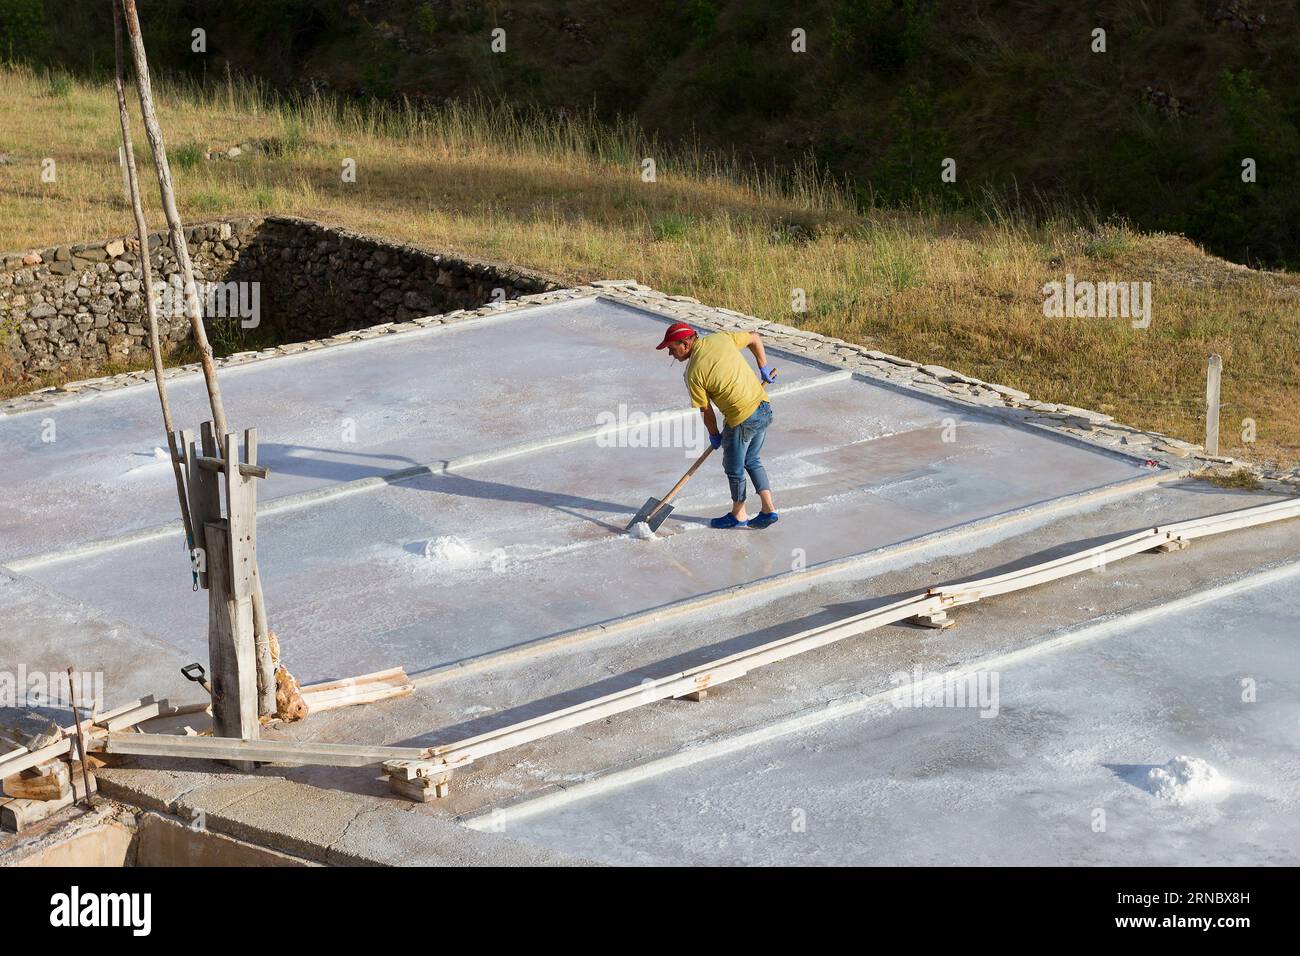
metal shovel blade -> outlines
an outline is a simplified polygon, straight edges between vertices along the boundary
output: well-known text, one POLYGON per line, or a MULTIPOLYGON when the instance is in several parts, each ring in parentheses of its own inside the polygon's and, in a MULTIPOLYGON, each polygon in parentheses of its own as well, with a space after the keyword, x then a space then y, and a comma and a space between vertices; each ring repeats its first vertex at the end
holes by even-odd
POLYGON ((643 522, 647 524, 651 531, 656 531, 674 510, 672 505, 666 504, 661 505, 660 499, 650 497, 627 525, 627 530, 631 530, 634 525, 643 522))

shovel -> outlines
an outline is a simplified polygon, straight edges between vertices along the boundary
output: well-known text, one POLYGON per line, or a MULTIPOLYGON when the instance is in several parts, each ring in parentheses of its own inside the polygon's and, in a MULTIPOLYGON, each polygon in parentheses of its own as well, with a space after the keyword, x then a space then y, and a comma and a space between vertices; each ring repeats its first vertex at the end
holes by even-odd
POLYGON ((633 526, 641 522, 646 523, 652 532, 657 530, 672 512, 673 508, 669 503, 699 468, 714 449, 710 444, 663 499, 649 498, 628 524, 627 530, 631 530, 633 526))

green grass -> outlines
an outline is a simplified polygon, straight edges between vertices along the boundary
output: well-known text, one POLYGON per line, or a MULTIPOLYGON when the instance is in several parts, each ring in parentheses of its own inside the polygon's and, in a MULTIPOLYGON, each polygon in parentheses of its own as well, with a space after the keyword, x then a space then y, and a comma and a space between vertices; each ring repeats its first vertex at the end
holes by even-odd
POLYGON ((672 241, 684 238, 691 230, 694 224, 693 220, 688 216, 670 213, 656 219, 652 226, 654 237, 657 241, 672 241))
POLYGON ((1225 474, 1211 474, 1203 476, 1204 480, 1218 487, 1228 489, 1258 490, 1264 486, 1250 469, 1242 467, 1225 474))
POLYGON ((197 143, 188 142, 169 148, 167 152, 169 165, 182 170, 194 170, 206 161, 204 147, 197 143))

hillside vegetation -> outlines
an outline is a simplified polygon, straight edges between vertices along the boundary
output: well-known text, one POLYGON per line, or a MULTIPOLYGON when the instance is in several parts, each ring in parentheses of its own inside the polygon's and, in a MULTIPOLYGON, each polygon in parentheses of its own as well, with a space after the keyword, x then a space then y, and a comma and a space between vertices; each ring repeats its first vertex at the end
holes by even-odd
MULTIPOLYGON (((1233 262, 1300 268, 1300 5, 1290 0, 796 0, 233 0, 140 0, 141 13, 156 67, 218 82, 227 70, 258 77, 276 88, 439 105, 480 96, 572 116, 593 107, 606 123, 626 115, 667 141, 693 142, 786 166, 808 157, 852 180, 858 205, 913 204, 917 194, 950 207, 978 206, 986 188, 1086 202, 1105 216, 1117 214, 1145 229, 1185 234, 1233 262), (944 158, 956 161, 956 183, 940 181, 944 158), (1255 160, 1256 182, 1242 182, 1244 159, 1255 160), (504 30, 505 50, 492 52, 491 32, 504 30), (792 50, 794 30, 804 30, 806 53, 792 50), (193 51, 195 29, 204 30, 204 51, 193 51), (1104 31, 1105 52, 1096 51, 1096 30, 1104 31)), ((37 63, 56 62, 83 73, 105 68, 112 58, 108 3, 92 3, 68 18, 65 0, 0 0, 0 57, 7 47, 37 63)))
MULTIPOLYGON (((1263 461, 1295 463, 1300 456, 1299 278, 1226 264, 1179 236, 1141 232, 1118 220, 1099 221, 1085 210, 1016 203, 1014 196, 990 194, 957 211, 915 200, 906 208, 864 208, 850 189, 807 168, 779 178, 698 148, 673 149, 657 144, 628 122, 611 127, 586 114, 564 119, 483 105, 430 110, 348 107, 320 98, 286 104, 253 85, 234 83, 219 89, 162 84, 159 103, 184 216, 189 220, 253 213, 286 213, 328 220, 357 230, 544 270, 574 281, 629 276, 656 287, 1022 388, 1038 398, 1107 411, 1123 421, 1197 442, 1202 434, 1205 360, 1217 351, 1225 362, 1224 451, 1263 461), (1087 280, 1151 281, 1154 321, 1143 331, 1120 319, 1043 318, 1043 286, 1069 274, 1087 280), (1237 424, 1248 417, 1256 422, 1258 442, 1244 449, 1237 424), (207 153, 241 143, 252 147, 236 159, 206 159, 207 153), (642 181, 639 160, 657 158, 657 182, 642 181), (356 159, 357 182, 341 182, 342 159, 356 159), (806 290, 808 311, 791 311, 793 289, 806 290)), ((132 226, 116 158, 118 137, 115 97, 109 84, 14 69, 0 72, 0 153, 1 249, 18 250, 129 232, 132 226), (41 182, 43 158, 56 159, 57 181, 41 182)), ((154 183, 147 179, 150 223, 162 228, 154 183)), ((142 131, 135 130, 143 174, 151 175, 142 131)), ((9 393, 32 385, 9 381, 9 393)))

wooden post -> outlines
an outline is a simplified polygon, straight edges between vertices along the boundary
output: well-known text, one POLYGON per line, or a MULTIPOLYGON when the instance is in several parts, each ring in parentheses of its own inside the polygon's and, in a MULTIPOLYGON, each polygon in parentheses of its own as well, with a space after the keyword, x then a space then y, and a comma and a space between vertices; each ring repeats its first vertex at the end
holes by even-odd
MULTIPOLYGON (((146 134, 150 145, 158 180, 162 205, 173 249, 183 279, 185 308, 204 375, 216 433, 224 440, 229 431, 214 366, 212 350, 206 334, 191 261, 176 201, 162 130, 155 111, 150 75, 135 0, 119 0, 135 68, 136 82, 146 134)), ((252 595, 258 642, 269 644, 269 632, 263 594, 259 579, 252 595)), ((223 449, 220 456, 234 462, 234 453, 223 449)), ((271 680, 271 697, 275 696, 273 674, 271 680)), ((199 520, 191 515, 192 526, 199 520)))
MULTIPOLYGON (((236 573, 233 568, 228 536, 231 530, 226 522, 209 522, 205 529, 209 586, 209 657, 211 669, 213 731, 215 736, 254 740, 259 737, 260 724, 258 719, 251 600, 248 596, 240 597, 235 590, 236 573)), ((240 769, 252 769, 252 764, 236 761, 240 769)))
POLYGON ((201 428, 201 443, 194 442, 191 433, 187 431, 182 433, 187 451, 189 502, 194 531, 194 549, 204 556, 205 566, 199 573, 199 585, 205 589, 210 587, 206 561, 207 548, 206 535, 206 524, 221 520, 220 499, 220 487, 216 475, 201 468, 197 461, 202 456, 215 457, 215 440, 211 422, 204 422, 201 428))
MULTIPOLYGON (((196 548, 200 548, 206 562, 199 581, 209 590, 209 661, 214 735, 254 740, 260 734, 251 597, 235 574, 232 554, 237 550, 231 543, 231 522, 221 519, 221 475, 200 466, 199 459, 217 457, 217 438, 210 421, 201 426, 201 444, 187 439, 187 463, 189 471, 190 508, 196 531, 196 548)), ((227 499, 236 528, 243 529, 247 522, 242 506, 248 495, 241 484, 247 480, 229 460, 226 467, 227 499)), ((252 769, 252 763, 237 760, 233 765, 245 770, 252 769)))
POLYGON ((113 9, 116 67, 115 85, 122 139, 122 165, 128 200, 133 210, 139 246, 142 287, 145 304, 152 362, 173 469, 188 548, 194 547, 194 538, 183 475, 165 383, 154 296, 147 225, 141 200, 131 134, 129 113, 125 93, 125 66, 122 37, 122 15, 118 3, 114 0, 113 9))
POLYGON ((1206 428, 1205 451, 1207 455, 1215 456, 1219 455, 1219 425, 1222 358, 1217 354, 1211 354, 1208 361, 1206 396, 1206 428))
MULTIPOLYGON (((256 490, 255 479, 241 476, 246 485, 246 508, 251 536, 250 554, 252 581, 251 591, 256 649, 257 677, 260 715, 268 715, 276 713, 276 694, 275 663, 272 656, 268 625, 260 575, 256 558, 256 490)), ((257 465, 257 428, 249 428, 244 431, 244 450, 243 461, 250 465, 257 465)))

